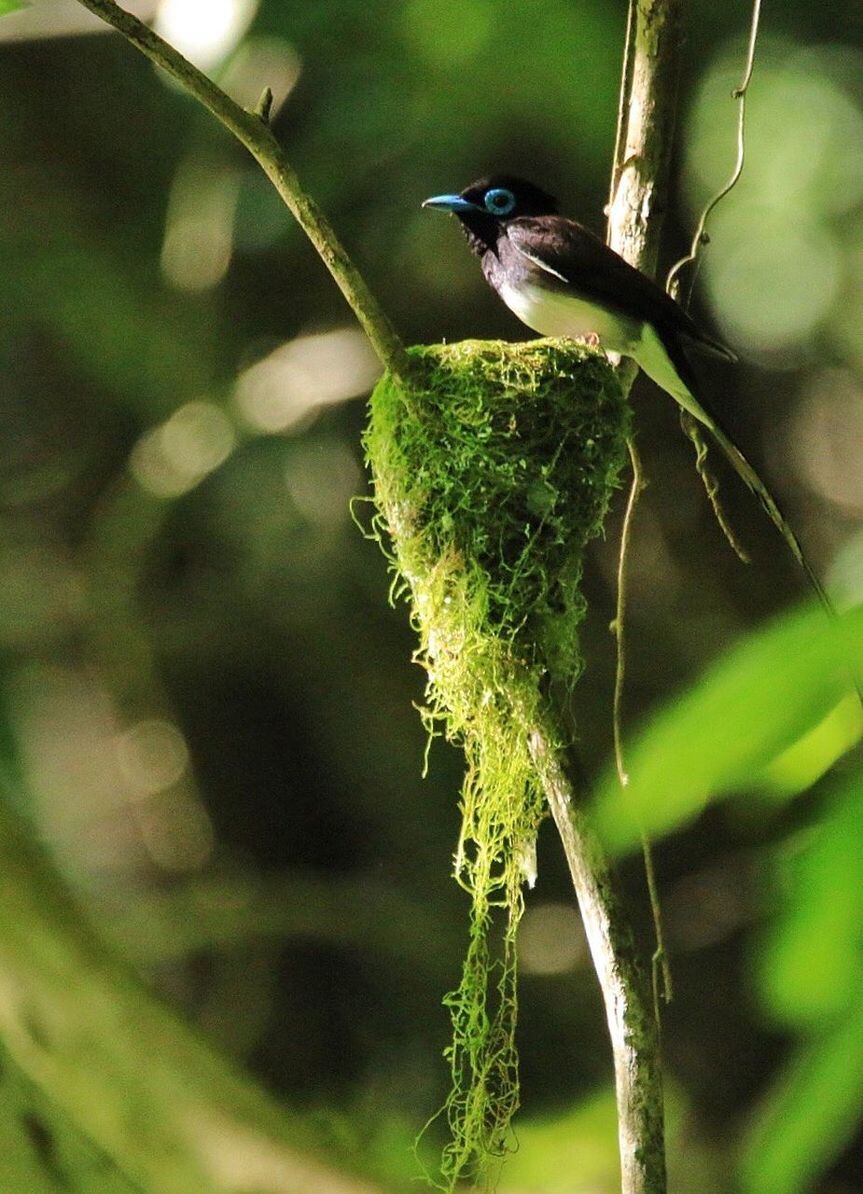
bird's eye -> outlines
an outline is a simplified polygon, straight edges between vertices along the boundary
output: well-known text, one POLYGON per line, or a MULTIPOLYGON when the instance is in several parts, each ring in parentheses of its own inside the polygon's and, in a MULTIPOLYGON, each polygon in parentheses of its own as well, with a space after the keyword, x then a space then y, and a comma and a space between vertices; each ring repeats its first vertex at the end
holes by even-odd
POLYGON ((484 205, 491 214, 498 216, 505 216, 512 212, 516 204, 515 196, 510 190, 503 188, 492 188, 484 195, 484 205))

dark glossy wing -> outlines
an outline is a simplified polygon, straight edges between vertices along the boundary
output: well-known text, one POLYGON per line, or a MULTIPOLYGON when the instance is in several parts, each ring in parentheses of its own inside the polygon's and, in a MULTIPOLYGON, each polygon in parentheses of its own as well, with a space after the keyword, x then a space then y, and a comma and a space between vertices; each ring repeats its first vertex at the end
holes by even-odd
POLYGON ((576 222, 557 216, 516 218, 506 224, 507 238, 516 250, 553 278, 573 288, 580 296, 617 310, 639 320, 652 323, 663 339, 678 334, 733 361, 733 352, 703 334, 691 318, 659 285, 630 265, 589 230, 576 222))

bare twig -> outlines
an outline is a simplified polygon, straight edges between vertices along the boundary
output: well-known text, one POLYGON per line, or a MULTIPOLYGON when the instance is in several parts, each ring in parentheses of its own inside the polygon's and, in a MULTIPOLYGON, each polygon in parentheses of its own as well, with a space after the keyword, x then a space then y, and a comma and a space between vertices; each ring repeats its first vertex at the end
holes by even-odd
MULTIPOLYGON (((689 252, 676 262, 669 271, 666 282, 666 291, 688 308, 696 272, 695 267, 690 271, 688 284, 684 290, 681 280, 683 270, 689 265, 696 267, 700 248, 710 242, 706 229, 707 221, 715 208, 737 185, 745 166, 745 133, 746 99, 753 73, 760 16, 761 0, 753 0, 753 4, 747 50, 741 81, 731 94, 738 105, 737 136, 737 153, 735 165, 727 181, 706 204, 697 225, 689 252)), ((696 467, 719 525, 731 547, 743 562, 748 562, 748 555, 737 538, 725 515, 719 499, 718 484, 707 462, 708 449, 701 428, 689 412, 681 410, 680 417, 682 428, 693 444, 696 452, 696 467)))
POLYGON ((620 785, 626 786, 628 779, 624 763, 622 740, 622 705, 625 677, 625 625, 626 603, 626 579, 629 547, 633 517, 639 495, 644 485, 640 456, 632 436, 627 440, 632 472, 632 478, 625 508, 621 530, 618 560, 615 620, 612 625, 617 645, 617 661, 613 700, 613 734, 615 761, 620 785))
POLYGON ((265 91, 255 111, 250 112, 240 107, 205 75, 138 19, 110 0, 77 0, 86 8, 119 31, 128 41, 173 78, 191 95, 210 111, 219 121, 255 158, 307 235, 330 272, 367 335, 378 357, 396 379, 406 385, 410 370, 405 350, 390 321, 345 250, 324 213, 304 190, 267 123, 269 107, 265 91))
MULTIPOLYGON (((760 16, 761 0, 753 0, 749 39, 743 73, 740 83, 732 92, 732 98, 738 103, 737 146, 737 157, 732 173, 726 182, 705 206, 695 231, 689 253, 676 262, 669 272, 665 287, 674 297, 678 297, 679 274, 688 264, 695 264, 700 247, 710 242, 706 230, 707 221, 715 208, 731 191, 737 184, 743 172, 745 161, 745 130, 746 100, 753 73, 760 16)), ((680 300, 687 306, 689 294, 680 300)))
MULTIPOLYGON (((616 611, 613 626, 616 642, 616 666, 612 716, 615 763, 619 782, 622 788, 628 784, 628 777, 625 767, 622 734, 622 705, 625 681, 625 658, 626 575, 633 517, 639 494, 644 486, 640 457, 633 436, 627 440, 632 472, 632 479, 623 518, 618 559, 616 611)), ((665 1002, 670 1001, 673 989, 671 972, 665 947, 660 903, 650 840, 642 833, 642 848, 648 892, 655 931, 656 946, 652 961, 652 979, 653 997, 657 1026, 660 1020, 659 1009, 661 995, 665 1002)))

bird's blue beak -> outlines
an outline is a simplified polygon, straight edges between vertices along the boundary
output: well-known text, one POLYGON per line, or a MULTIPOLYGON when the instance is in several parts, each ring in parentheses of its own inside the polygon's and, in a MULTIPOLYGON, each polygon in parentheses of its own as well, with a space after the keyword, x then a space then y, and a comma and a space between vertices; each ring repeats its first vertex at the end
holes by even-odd
POLYGON ((426 199, 422 204, 422 208, 430 208, 455 213, 481 210, 476 205, 456 194, 445 194, 426 199))

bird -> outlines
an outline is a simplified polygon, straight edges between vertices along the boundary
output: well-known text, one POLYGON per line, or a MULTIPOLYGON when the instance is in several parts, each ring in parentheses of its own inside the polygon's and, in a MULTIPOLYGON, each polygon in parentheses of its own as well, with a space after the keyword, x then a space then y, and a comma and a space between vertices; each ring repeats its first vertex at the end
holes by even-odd
POLYGON ((733 361, 737 360, 732 351, 703 332, 685 311, 660 285, 632 266, 584 225, 559 214, 557 200, 533 183, 511 174, 498 174, 475 181, 459 193, 437 195, 423 201, 422 207, 454 214, 460 222, 472 252, 479 258, 486 281, 522 323, 544 336, 597 341, 605 351, 629 357, 664 391, 710 432, 739 476, 758 500, 804 572, 825 609, 833 615, 833 607, 789 523, 762 478, 698 396, 699 384, 688 354, 696 349, 733 361))

